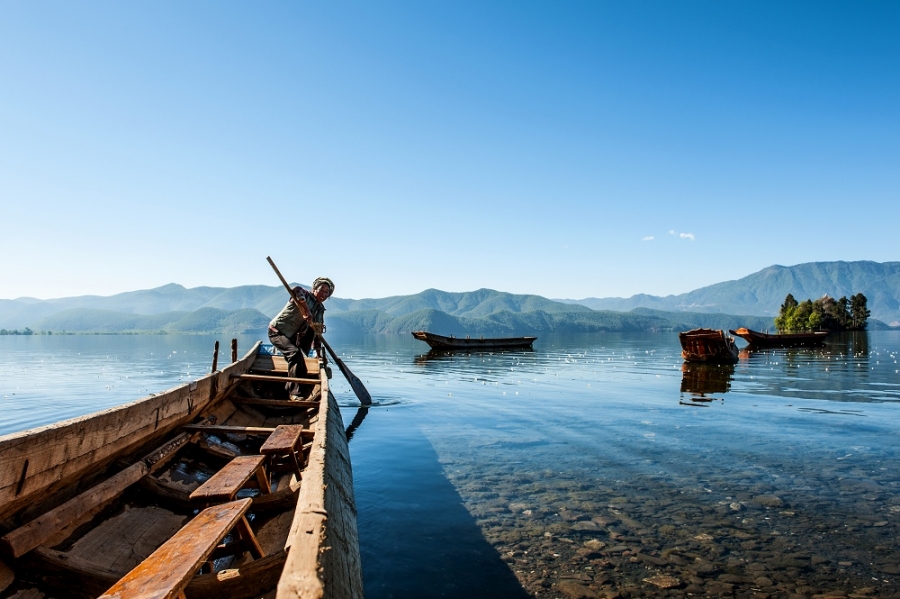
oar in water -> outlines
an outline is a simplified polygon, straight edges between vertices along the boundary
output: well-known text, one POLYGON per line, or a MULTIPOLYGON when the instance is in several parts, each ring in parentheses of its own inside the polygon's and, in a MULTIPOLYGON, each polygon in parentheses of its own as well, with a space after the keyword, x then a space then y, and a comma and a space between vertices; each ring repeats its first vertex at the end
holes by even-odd
MULTIPOLYGON (((322 343, 347 380, 362 405, 370 405, 372 402, 371 396, 359 378, 354 375, 342 360, 338 357, 324 338, 316 330, 315 334, 322 343)), ((312 326, 313 322, 306 302, 297 297, 293 290, 284 278, 271 258, 267 256, 267 260, 289 293, 292 300, 298 308, 306 321, 312 326)))

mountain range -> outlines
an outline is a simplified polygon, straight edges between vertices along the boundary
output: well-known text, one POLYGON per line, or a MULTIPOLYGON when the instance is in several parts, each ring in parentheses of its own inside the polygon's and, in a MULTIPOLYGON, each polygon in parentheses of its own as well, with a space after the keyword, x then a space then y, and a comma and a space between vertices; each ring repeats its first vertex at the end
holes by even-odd
MULTIPOLYGON (((326 322, 331 332, 404 333, 418 329, 444 334, 518 335, 557 332, 680 330, 699 327, 772 329, 772 319, 788 292, 800 300, 828 295, 838 297, 862 292, 867 296, 873 319, 900 323, 900 262, 818 262, 789 267, 773 266, 735 281, 721 283, 679 295, 664 296, 637 295, 630 298, 597 298, 552 300, 536 295, 516 295, 488 289, 455 293, 431 289, 412 295, 357 300, 335 297, 328 300, 326 322)), ((83 333, 263 333, 269 320, 284 306, 286 293, 282 287, 257 285, 228 288, 199 287, 188 289, 174 283, 157 288, 108 296, 84 296, 47 300, 28 298, 0 301, 0 328, 83 333)), ((877 321, 871 327, 885 326, 877 321)))
POLYGON ((788 292, 793 294, 798 301, 820 298, 826 294, 836 299, 862 293, 866 296, 873 318, 900 326, 900 262, 837 261, 807 263, 789 267, 774 265, 737 280, 718 283, 679 295, 659 296, 641 294, 626 298, 588 298, 579 300, 563 299, 557 301, 581 305, 597 310, 627 311, 640 307, 672 312, 715 312, 735 314, 747 314, 775 317, 788 292))

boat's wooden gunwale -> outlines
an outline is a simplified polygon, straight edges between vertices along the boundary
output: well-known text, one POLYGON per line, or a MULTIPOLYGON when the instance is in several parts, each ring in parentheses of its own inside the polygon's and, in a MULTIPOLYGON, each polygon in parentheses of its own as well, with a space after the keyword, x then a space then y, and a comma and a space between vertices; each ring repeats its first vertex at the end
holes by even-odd
POLYGON ((312 598, 342 599, 363 597, 363 590, 349 449, 336 399, 330 392, 327 378, 322 375, 322 399, 325 409, 320 409, 313 442, 290 532, 285 547, 288 552, 287 562, 278 585, 277 595, 278 599, 312 598))
MULTIPOLYGON (((230 375, 248 371, 254 361, 256 346, 244 358, 198 380, 136 401, 58 423, 0 437, 0 520, 28 505, 38 503, 37 509, 44 510, 46 506, 39 499, 54 495, 55 491, 69 487, 92 472, 105 467, 115 458, 136 450, 151 441, 162 437, 224 395, 232 384, 230 375)), ((68 498, 59 497, 60 503, 68 498)))

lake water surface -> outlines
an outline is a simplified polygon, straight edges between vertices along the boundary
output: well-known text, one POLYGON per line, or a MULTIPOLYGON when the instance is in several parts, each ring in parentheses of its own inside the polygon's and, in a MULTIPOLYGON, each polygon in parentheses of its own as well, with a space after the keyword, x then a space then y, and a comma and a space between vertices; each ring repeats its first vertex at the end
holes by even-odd
MULTIPOLYGON (((330 342, 373 394, 374 406, 362 411, 337 369, 332 384, 349 429, 366 597, 601 597, 678 596, 807 597, 824 594, 900 597, 900 474, 896 465, 900 447, 900 331, 838 337, 819 350, 781 350, 744 354, 736 367, 685 367, 675 333, 636 335, 604 334, 540 338, 531 352, 429 355, 425 344, 405 336, 330 337, 330 342)), ((214 338, 199 336, 74 336, 66 337, 0 337, 0 434, 52 422, 158 392, 210 371, 214 338)), ((239 338, 241 354, 256 340, 239 338)))

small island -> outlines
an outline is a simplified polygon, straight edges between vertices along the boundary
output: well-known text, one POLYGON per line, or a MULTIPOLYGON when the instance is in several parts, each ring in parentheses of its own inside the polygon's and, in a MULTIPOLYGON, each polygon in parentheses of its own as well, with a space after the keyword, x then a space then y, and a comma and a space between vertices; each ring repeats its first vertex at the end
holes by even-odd
POLYGON ((775 328, 782 333, 796 333, 818 331, 826 331, 831 332, 865 330, 871 312, 867 307, 867 297, 860 292, 848 298, 844 296, 837 300, 826 295, 814 301, 809 299, 799 303, 790 292, 786 297, 775 320, 775 328))

